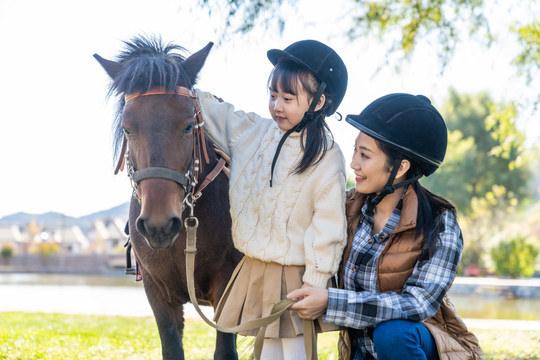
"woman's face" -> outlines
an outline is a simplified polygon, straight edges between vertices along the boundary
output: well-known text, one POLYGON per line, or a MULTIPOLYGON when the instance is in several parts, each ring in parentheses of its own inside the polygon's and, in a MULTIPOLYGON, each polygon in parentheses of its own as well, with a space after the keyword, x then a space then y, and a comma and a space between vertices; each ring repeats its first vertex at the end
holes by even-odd
POLYGON ((303 118, 305 113, 309 108, 310 100, 300 81, 298 81, 297 87, 298 91, 297 95, 289 93, 283 91, 279 85, 277 89, 270 89, 269 106, 269 110, 272 117, 277 123, 280 129, 285 130, 289 130, 296 126, 303 118))
POLYGON ((385 153, 379 148, 376 142, 372 137, 360 132, 356 140, 354 151, 350 167, 354 170, 356 183, 355 187, 358 192, 364 194, 378 193, 382 191, 388 180, 390 173, 387 169, 386 165, 387 157, 385 153))

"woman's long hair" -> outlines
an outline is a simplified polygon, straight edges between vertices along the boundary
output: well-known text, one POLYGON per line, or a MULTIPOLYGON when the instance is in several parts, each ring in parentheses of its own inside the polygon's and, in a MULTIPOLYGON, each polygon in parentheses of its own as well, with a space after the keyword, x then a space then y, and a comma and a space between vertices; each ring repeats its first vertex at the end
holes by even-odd
MULTIPOLYGON (((442 197, 431 192, 420 184, 418 179, 410 184, 415 191, 418 201, 416 236, 423 235, 423 252, 422 257, 427 256, 431 257, 435 251, 440 232, 444 230, 444 226, 441 215, 446 211, 450 211, 456 215, 456 208, 449 201, 442 197)), ((385 166, 386 170, 390 172, 395 159, 400 155, 400 152, 383 143, 376 141, 380 149, 384 152, 387 157, 385 166)), ((403 158, 409 161, 411 166, 406 175, 406 179, 411 178, 420 173, 420 169, 417 163, 409 158, 405 156, 403 158)))
MULTIPOLYGON (((302 130, 300 139, 306 139, 300 143, 303 151, 302 158, 296 167, 294 173, 299 174, 304 172, 311 166, 317 164, 324 156, 326 152, 333 144, 333 137, 331 131, 325 121, 330 103, 332 102, 332 95, 325 91, 324 93, 326 100, 322 108, 315 112, 314 117, 306 123, 302 130), (332 138, 332 144, 328 145, 327 134, 328 132, 332 138)), ((298 96, 300 83, 311 102, 320 84, 313 74, 307 69, 292 61, 280 61, 274 68, 269 76, 268 87, 271 91, 276 91, 279 89, 284 92, 298 96)))

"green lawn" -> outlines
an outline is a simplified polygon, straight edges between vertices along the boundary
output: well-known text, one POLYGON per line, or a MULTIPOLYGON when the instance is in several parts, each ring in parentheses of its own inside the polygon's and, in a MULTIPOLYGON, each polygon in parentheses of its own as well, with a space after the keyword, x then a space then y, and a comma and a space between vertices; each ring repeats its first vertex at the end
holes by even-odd
MULTIPOLYGON (((64 359, 112 359, 116 360, 161 359, 160 344, 156 326, 153 318, 141 318, 53 314, 6 312, 0 314, 0 360, 64 359)), ((473 330, 479 338, 486 355, 486 359, 540 359, 540 331, 492 330, 473 330)), ((213 329, 201 321, 189 320, 186 324, 184 342, 187 359, 212 359, 213 347, 215 336, 213 329)), ((337 359, 337 352, 335 348, 337 332, 323 334, 319 336, 319 359, 337 359)), ((248 359, 252 342, 250 338, 239 337, 239 349, 242 359, 248 359)))

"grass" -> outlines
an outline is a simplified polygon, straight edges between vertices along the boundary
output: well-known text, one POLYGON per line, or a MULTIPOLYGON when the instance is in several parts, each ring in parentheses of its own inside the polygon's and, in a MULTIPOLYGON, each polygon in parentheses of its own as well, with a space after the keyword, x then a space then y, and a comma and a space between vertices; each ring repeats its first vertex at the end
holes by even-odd
MULTIPOLYGON (((34 313, 6 312, 0 314, 0 360, 65 359, 111 359, 118 360, 161 359, 160 341, 154 319, 147 317, 139 318, 34 313)), ((502 330, 472 330, 479 338, 487 359, 540 359, 540 331, 502 330)), ((214 330, 201 321, 195 320, 186 320, 184 340, 186 358, 196 360, 212 358, 215 335, 214 330)), ((337 341, 337 332, 332 332, 319 335, 319 360, 338 359, 335 345, 337 341)), ((251 346, 251 338, 239 337, 239 350, 242 359, 248 359, 251 346)))

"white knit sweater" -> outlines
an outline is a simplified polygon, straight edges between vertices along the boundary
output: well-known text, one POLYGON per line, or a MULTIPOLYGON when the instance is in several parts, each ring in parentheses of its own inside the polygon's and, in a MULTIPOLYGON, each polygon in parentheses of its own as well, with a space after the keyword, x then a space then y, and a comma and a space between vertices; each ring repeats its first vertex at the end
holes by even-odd
MULTIPOLYGON (((197 91, 205 123, 205 130, 210 139, 231 157, 230 188, 229 193, 230 197, 233 238, 236 248, 248 256, 267 262, 273 262, 285 265, 306 265, 303 282, 323 289, 329 280, 337 271, 346 240, 345 189, 346 178, 344 157, 337 144, 332 146, 321 161, 301 174, 292 174, 302 155, 299 133, 293 132, 284 143, 275 166, 273 177, 273 187, 269 186, 271 165, 277 146, 284 133, 272 119, 265 119, 255 114, 235 111, 231 104, 218 101, 212 94, 197 91)), ((329 144, 333 143, 329 136, 329 144)))

